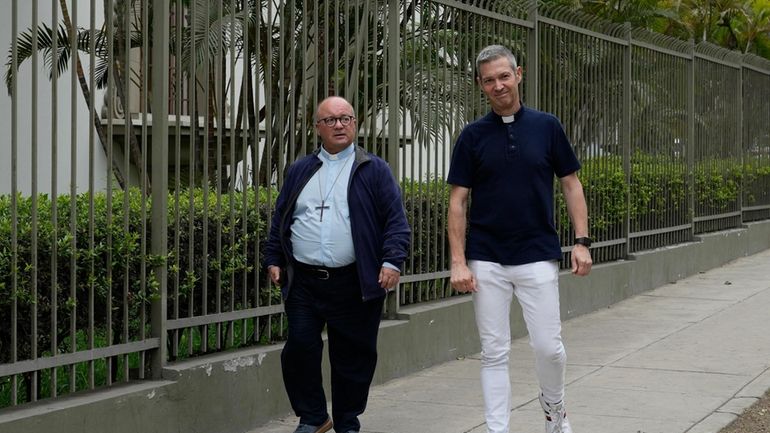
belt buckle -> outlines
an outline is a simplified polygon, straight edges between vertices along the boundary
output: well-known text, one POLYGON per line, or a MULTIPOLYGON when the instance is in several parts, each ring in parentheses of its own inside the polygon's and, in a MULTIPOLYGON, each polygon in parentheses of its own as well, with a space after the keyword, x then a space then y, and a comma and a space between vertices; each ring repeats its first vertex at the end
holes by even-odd
POLYGON ((328 270, 324 269, 316 269, 316 270, 319 274, 319 275, 318 279, 323 280, 327 280, 330 278, 330 274, 328 270))

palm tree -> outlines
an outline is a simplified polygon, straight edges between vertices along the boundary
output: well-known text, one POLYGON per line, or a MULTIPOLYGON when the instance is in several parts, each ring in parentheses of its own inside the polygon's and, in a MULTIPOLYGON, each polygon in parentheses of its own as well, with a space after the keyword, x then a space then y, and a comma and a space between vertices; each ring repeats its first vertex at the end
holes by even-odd
MULTIPOLYGON (((33 38, 36 38, 37 49, 42 51, 46 64, 50 69, 50 78, 61 76, 70 65, 71 56, 75 56, 76 71, 82 93, 88 107, 93 113, 92 124, 96 131, 105 154, 108 154, 108 139, 96 111, 91 108, 91 94, 78 52, 91 54, 91 44, 93 39, 95 48, 93 53, 96 59, 95 72, 95 81, 98 89, 107 87, 109 74, 113 74, 116 90, 126 117, 127 126, 126 130, 130 138, 129 156, 134 167, 138 170, 140 177, 144 176, 141 151, 132 127, 129 113, 123 93, 125 81, 128 75, 121 62, 125 48, 125 16, 137 7, 137 0, 129 0, 116 3, 115 11, 116 15, 114 32, 115 36, 113 62, 109 57, 107 38, 107 30, 103 27, 93 32, 82 28, 75 31, 72 25, 65 0, 60 0, 63 20, 56 31, 44 23, 38 28, 37 35, 33 36, 32 29, 28 29, 18 35, 18 46, 17 61, 14 65, 10 49, 6 66, 5 82, 9 93, 12 91, 11 84, 21 65, 33 55, 33 38), (77 50, 73 54, 71 45, 74 38, 77 50), (56 63, 56 75, 52 70, 56 63)), ((118 159, 114 158, 111 162, 113 174, 123 188, 127 174, 123 172, 118 159)), ((130 29, 129 49, 142 46, 142 36, 137 27, 130 29)))
POLYGON ((754 7, 745 10, 740 20, 735 23, 734 29, 737 35, 739 43, 742 45, 742 52, 745 54, 753 52, 756 46, 756 41, 763 41, 767 43, 770 32, 770 9, 764 7, 760 8, 754 7))
POLYGON ((670 20, 669 26, 665 29, 664 33, 686 39, 692 38, 698 41, 710 42, 729 47, 729 43, 735 45, 735 38, 732 31, 731 22, 734 18, 744 13, 746 6, 751 2, 744 0, 675 0, 672 6, 676 16, 670 20))
POLYGON ((587 0, 582 2, 581 9, 585 12, 615 22, 621 23, 628 22, 635 27, 650 28, 655 26, 657 22, 675 17, 671 9, 661 4, 661 0, 637 0, 633 1, 625 0, 612 0, 608 1, 600 0, 587 0))
POLYGON ((766 0, 642 0, 638 1, 618 0, 543 0, 545 6, 564 6, 615 22, 628 22, 635 26, 687 40, 706 41, 731 49, 739 49, 745 53, 754 52, 760 54, 768 52, 767 48, 770 29, 770 3, 766 0), (763 46, 756 47, 757 42, 763 46))
MULTIPOLYGON (((402 118, 409 112, 413 115, 412 132, 415 140, 442 137, 456 120, 446 108, 451 99, 447 93, 459 87, 449 82, 473 83, 468 59, 461 59, 450 52, 438 57, 440 47, 424 46, 427 42, 421 35, 431 31, 447 31, 447 23, 454 23, 460 28, 458 17, 451 17, 448 8, 437 10, 425 7, 421 1, 406 1, 401 4, 400 22, 402 50, 419 48, 431 54, 419 58, 389 59, 387 27, 388 6, 382 2, 374 3, 364 0, 344 2, 295 0, 288 2, 272 0, 240 0, 234 9, 225 1, 221 14, 195 13, 194 25, 188 26, 182 31, 182 70, 188 70, 192 61, 199 68, 204 59, 216 57, 217 50, 228 50, 233 43, 237 58, 244 58, 244 80, 237 100, 239 104, 236 130, 248 121, 248 135, 253 157, 251 166, 260 172, 251 178, 254 184, 269 184, 295 156, 309 152, 315 146, 313 124, 314 106, 327 95, 337 94, 347 96, 357 107, 357 117, 364 120, 362 131, 371 141, 376 150, 380 150, 387 130, 387 119, 378 125, 374 120, 393 110, 399 112, 402 118), (389 107, 387 96, 391 85, 398 85, 399 107, 389 107), (401 61, 400 77, 386 77, 387 62, 401 61), (266 137, 263 152, 258 151, 258 124, 264 124, 266 137), (438 62, 448 73, 439 73, 438 62), (255 101, 255 94, 262 98, 261 102, 255 101), (217 34, 223 34, 222 42, 218 40, 217 34)), ((189 3, 197 11, 206 9, 206 1, 194 0, 189 3)), ((470 104, 457 104, 462 109, 470 104)))
MULTIPOLYGON (((387 113, 394 109, 403 120, 408 114, 412 120, 410 133, 415 141, 443 138, 446 131, 457 129, 458 119, 467 118, 473 104, 457 101, 469 93, 457 91, 473 83, 472 59, 460 50, 452 51, 452 39, 494 38, 494 29, 485 30, 485 34, 465 33, 467 17, 450 8, 424 5, 420 0, 403 1, 399 9, 401 49, 422 52, 420 56, 394 59, 389 51, 388 6, 386 2, 352 1, 345 2, 292 0, 179 0, 183 15, 180 41, 174 35, 169 42, 172 54, 181 48, 181 75, 192 92, 187 109, 196 124, 199 112, 205 112, 209 135, 205 139, 210 150, 215 148, 215 125, 225 125, 226 90, 238 79, 243 79, 239 94, 231 103, 238 112, 235 131, 248 124, 247 143, 252 149, 251 167, 260 173, 251 179, 254 184, 269 184, 295 156, 314 148, 313 115, 316 103, 328 95, 339 94, 350 98, 358 108, 357 117, 366 120, 362 130, 377 149, 381 147, 387 132, 387 113), (243 62, 244 77, 224 74, 227 59, 233 55, 243 62), (400 77, 387 77, 387 64, 394 61, 401 62, 400 77), (398 86, 399 106, 389 107, 389 86, 398 86), (259 152, 259 124, 265 127, 265 152, 259 152), (444 40, 424 38, 430 32, 443 35, 444 40), (202 95, 207 86, 210 90, 207 98, 202 95), (218 70, 223 80, 214 80, 218 70)), ((127 24, 126 16, 140 6, 136 0, 116 0, 115 5, 113 56, 108 53, 108 33, 105 27, 94 31, 80 29, 77 33, 78 51, 89 53, 92 39, 96 58, 95 79, 97 88, 105 88, 112 73, 119 100, 124 104, 125 81, 135 74, 124 66, 125 49, 143 47, 142 23, 127 24)), ((71 44, 67 43, 68 25, 64 22, 57 33, 44 25, 37 32, 38 45, 51 63, 53 39, 58 38, 57 68, 60 73, 68 68, 71 44)), ((32 32, 28 30, 20 35, 19 62, 15 65, 7 64, 6 84, 32 52, 32 32)), ((209 164, 208 176, 211 182, 227 184, 226 169, 209 164)), ((138 144, 132 138, 131 161, 136 168, 142 167, 138 144)), ((244 153, 241 148, 230 165, 237 164, 244 153)), ((107 139, 100 135, 104 147, 107 139)), ((89 90, 81 85, 85 95, 89 90)))

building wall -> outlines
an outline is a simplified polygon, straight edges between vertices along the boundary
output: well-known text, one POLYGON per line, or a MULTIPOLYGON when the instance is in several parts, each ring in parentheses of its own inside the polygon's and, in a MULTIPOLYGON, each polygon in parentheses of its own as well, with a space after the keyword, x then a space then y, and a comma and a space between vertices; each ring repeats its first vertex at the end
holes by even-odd
MULTIPOLYGON (((38 93, 36 111, 32 112, 32 90, 33 76, 32 59, 27 59, 21 68, 18 81, 17 116, 15 121, 17 128, 17 188, 24 196, 32 192, 32 144, 33 116, 37 121, 37 192, 50 193, 52 184, 54 141, 56 142, 57 163, 56 164, 58 193, 69 193, 71 182, 75 183, 79 192, 87 191, 89 183, 89 132, 91 123, 88 110, 79 85, 75 84, 73 95, 71 65, 57 81, 57 132, 53 136, 52 89, 48 71, 44 65, 43 52, 39 53, 37 79, 38 93), (74 145, 76 152, 76 171, 72 171, 72 151, 74 145), (71 109, 73 96, 76 102, 76 111, 71 109), (74 143, 72 137, 72 131, 76 131, 74 143)), ((11 97, 3 84, 0 94, 0 194, 12 192, 12 127, 14 122, 11 97)), ((12 42, 12 5, 16 5, 17 24, 19 34, 32 26, 32 0, 5 0, 3 4, 3 11, 0 15, 0 48, 3 58, 10 58, 12 42)), ((93 134, 95 190, 104 190, 109 174, 105 156, 97 137, 93 134)), ((52 13, 51 2, 38 1, 38 22, 51 26, 52 13)), ((76 18, 78 27, 90 27, 90 9, 87 3, 80 0, 76 18)), ((94 12, 97 28, 103 21, 103 2, 98 1, 94 12)), ((86 74, 89 67, 88 56, 81 53, 81 61, 86 74)), ((101 106, 103 92, 95 92, 97 108, 101 106)), ((67 3, 71 13, 74 17, 72 0, 67 3)))

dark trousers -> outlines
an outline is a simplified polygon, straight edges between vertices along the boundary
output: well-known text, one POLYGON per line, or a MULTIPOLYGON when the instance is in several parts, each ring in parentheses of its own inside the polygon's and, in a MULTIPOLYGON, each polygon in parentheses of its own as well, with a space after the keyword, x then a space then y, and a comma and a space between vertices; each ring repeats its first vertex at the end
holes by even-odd
POLYGON ((323 344, 321 333, 325 325, 328 337, 331 373, 332 417, 336 432, 360 431, 358 416, 364 412, 377 360, 376 344, 384 297, 363 302, 357 274, 353 265, 347 272, 333 273, 325 280, 326 275, 300 268, 295 273, 295 280, 284 306, 288 321, 288 338, 281 355, 284 383, 293 409, 303 424, 321 425, 328 418, 321 368, 323 344))

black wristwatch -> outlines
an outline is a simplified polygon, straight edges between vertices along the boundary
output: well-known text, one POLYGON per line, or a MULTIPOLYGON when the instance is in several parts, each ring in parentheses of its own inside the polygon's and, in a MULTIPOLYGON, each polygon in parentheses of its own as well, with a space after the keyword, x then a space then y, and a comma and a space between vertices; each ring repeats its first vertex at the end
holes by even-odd
POLYGON ((574 240, 575 245, 582 245, 588 248, 590 247, 592 243, 592 239, 589 237, 578 237, 574 240))

